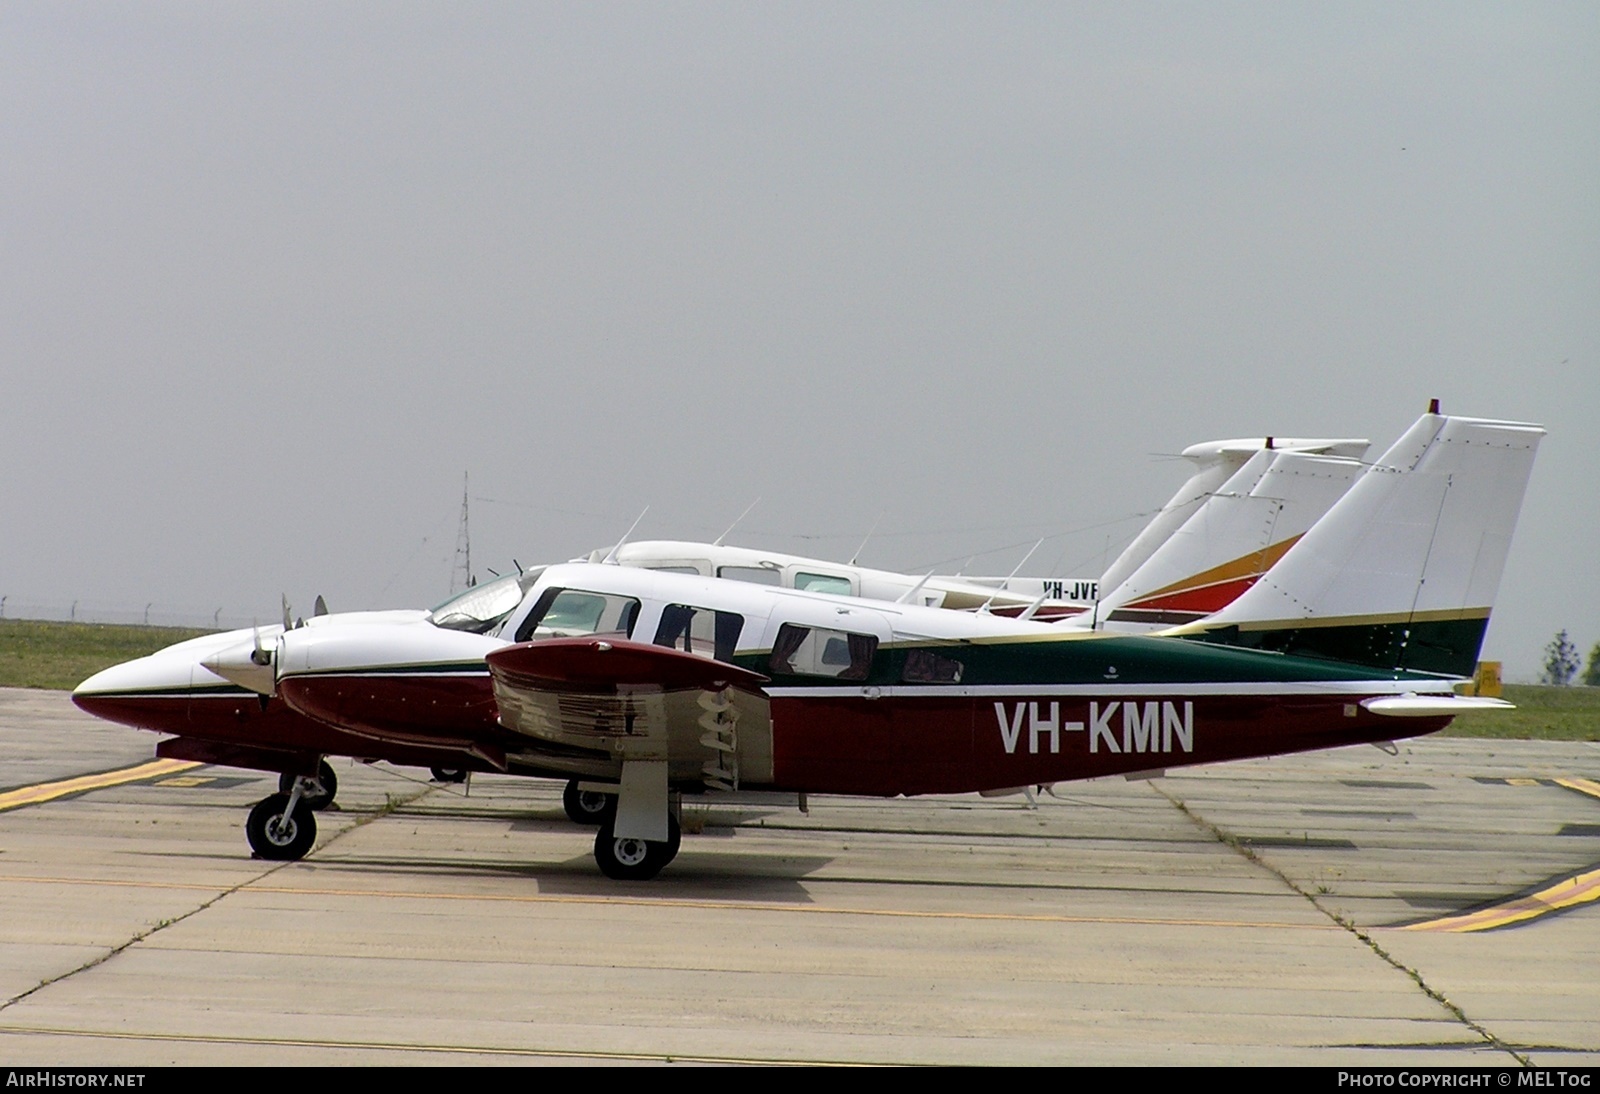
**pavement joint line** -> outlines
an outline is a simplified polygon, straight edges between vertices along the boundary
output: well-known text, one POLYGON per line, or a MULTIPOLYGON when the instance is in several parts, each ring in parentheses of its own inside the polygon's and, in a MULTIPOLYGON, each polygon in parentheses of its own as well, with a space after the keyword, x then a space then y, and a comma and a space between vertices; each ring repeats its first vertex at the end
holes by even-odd
POLYGON ((1324 906, 1317 898, 1239 839, 1191 810, 1183 801, 1151 781, 1152 791, 1167 799, 1177 810, 1220 842, 1275 877, 1337 925, 1351 934, 1387 964, 1409 977, 1421 991, 1481 1038, 1489 1046, 1507 1053, 1523 1067, 1534 1066, 1530 1058, 1502 1040, 1482 1025, 1469 1017, 1460 1006, 1452 1002, 1441 992, 1429 985, 1419 971, 1404 964, 1379 945, 1372 936, 1343 915, 1324 906))
POLYGON ((134 766, 20 787, 0 793, 0 812, 47 802, 71 795, 180 772, 202 766, 199 762, 168 759, 155 759, 134 766))
MULTIPOLYGON (((0 1003, 0 1013, 22 1002, 37 992, 101 965, 141 942, 208 909, 226 897, 240 891, 281 870, 293 865, 295 861, 280 861, 253 877, 227 887, 183 914, 162 920, 150 928, 135 933, 125 941, 69 970, 47 978, 0 1003)), ((346 835, 390 813, 400 803, 390 796, 387 807, 377 812, 359 819, 349 827, 331 837, 322 846, 326 847, 346 835)), ((215 887, 184 886, 185 890, 199 888, 204 892, 215 887)), ((184 762, 185 766, 200 766, 184 762)))
MULTIPOLYGON (((608 906, 875 917, 941 920, 1023 922, 1054 924, 1107 924, 1149 926, 1329 931, 1340 929, 1332 924, 1229 920, 944 911, 926 911, 715 900, 682 900, 666 898, 558 895, 550 894, 476 894, 407 890, 376 890, 256 884, 289 862, 234 886, 226 891, 250 894, 327 896, 362 898, 441 900, 589 906, 608 906)), ((0 883, 46 884, 210 891, 216 886, 175 883, 44 876, 0 875, 0 883)))
POLYGON ((481 1055, 506 1055, 534 1058, 572 1058, 614 1061, 773 1066, 879 1067, 884 1066, 918 1066, 899 1063, 771 1057, 746 1057, 688 1053, 519 1047, 506 1046, 385 1042, 375 1041, 184 1034, 77 1029, 54 1027, 17 1026, 0 1024, 0 1035, 62 1036, 100 1039, 295 1048, 347 1049, 481 1055))

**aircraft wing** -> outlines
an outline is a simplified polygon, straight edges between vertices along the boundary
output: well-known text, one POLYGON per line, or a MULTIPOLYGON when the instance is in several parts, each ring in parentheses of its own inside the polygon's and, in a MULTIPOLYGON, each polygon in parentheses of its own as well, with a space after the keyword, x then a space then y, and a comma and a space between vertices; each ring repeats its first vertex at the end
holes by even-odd
MULTIPOLYGON (((734 665, 666 647, 620 640, 585 637, 541 640, 502 648, 487 655, 501 725, 530 739, 530 748, 591 778, 618 783, 623 794, 617 829, 625 834, 631 827, 632 801, 643 802, 663 824, 668 787, 737 790, 741 782, 770 782, 772 765, 770 708, 763 675, 734 665)), ((665 838, 641 830, 642 838, 665 838)))
POLYGON ((654 687, 664 691, 693 689, 719 691, 728 686, 760 688, 769 678, 741 667, 662 646, 626 641, 586 637, 541 640, 504 647, 486 655, 496 686, 515 690, 572 689, 601 692, 609 688, 654 687))

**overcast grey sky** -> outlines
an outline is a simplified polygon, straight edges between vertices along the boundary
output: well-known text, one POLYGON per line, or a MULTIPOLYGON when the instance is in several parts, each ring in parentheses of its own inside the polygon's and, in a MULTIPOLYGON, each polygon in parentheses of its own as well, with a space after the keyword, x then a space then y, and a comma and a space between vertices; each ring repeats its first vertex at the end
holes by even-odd
POLYGON ((862 563, 907 570, 943 562, 1004 574, 1044 534, 1028 572, 1095 573, 1185 475, 1167 454, 1198 440, 1245 434, 1370 436, 1381 451, 1437 395, 1448 412, 1536 421, 1548 427, 1485 652, 1527 677, 1553 631, 1566 626, 1585 650, 1600 637, 1600 438, 1600 9, 1591 3, 1437 4, 85 4, 0 2, 0 587, 14 604, 85 602, 274 619, 280 590, 303 609, 319 591, 337 608, 431 605, 449 589, 464 470, 472 473, 474 562, 497 568, 565 558, 615 539, 648 504, 638 538, 711 538, 760 496, 734 542, 846 559, 876 521, 862 563))

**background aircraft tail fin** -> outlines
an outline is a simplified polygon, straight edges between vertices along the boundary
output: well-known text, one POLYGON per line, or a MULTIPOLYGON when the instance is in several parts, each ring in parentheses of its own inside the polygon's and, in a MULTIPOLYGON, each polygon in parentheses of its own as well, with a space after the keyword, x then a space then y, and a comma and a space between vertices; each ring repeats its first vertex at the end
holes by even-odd
POLYGON ((1167 626, 1196 620, 1220 610, 1254 584, 1348 489, 1364 468, 1358 460, 1275 449, 1260 449, 1194 511, 1187 521, 1123 582, 1100 598, 1100 618, 1116 627, 1167 626))
POLYGON ((1181 455, 1195 465, 1195 471, 1099 578, 1099 588, 1104 591, 1116 590, 1141 567, 1220 490, 1254 457, 1263 450, 1302 452, 1354 458, 1363 456, 1371 443, 1363 439, 1324 439, 1259 437, 1202 442, 1184 449, 1181 455))
POLYGON ((1234 602, 1183 633, 1206 640, 1387 668, 1466 676, 1473 670, 1508 553, 1511 538, 1543 429, 1529 424, 1443 416, 1431 412, 1421 417, 1273 567, 1234 602))

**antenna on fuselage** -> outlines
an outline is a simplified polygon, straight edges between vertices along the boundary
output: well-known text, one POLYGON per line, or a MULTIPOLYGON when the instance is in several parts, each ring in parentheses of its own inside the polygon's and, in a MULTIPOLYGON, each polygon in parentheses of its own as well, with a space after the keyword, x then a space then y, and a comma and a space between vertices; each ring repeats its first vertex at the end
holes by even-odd
POLYGON ((469 482, 468 473, 464 471, 463 478, 463 493, 455 555, 455 565, 452 570, 450 590, 452 594, 456 591, 456 578, 458 572, 462 575, 462 588, 471 588, 476 584, 473 578, 470 557, 469 492, 469 482))
POLYGON ((617 564, 616 555, 620 549, 626 542, 648 511, 648 504, 640 515, 633 523, 624 535, 610 550, 602 561, 602 564, 617 564))
POLYGON ((999 592, 1006 590, 1011 579, 1015 577, 1022 567, 1043 543, 1046 537, 1041 537, 1027 553, 1011 572, 978 610, 979 614, 988 613, 993 601, 999 592))
POLYGON ((898 598, 894 603, 910 603, 926 584, 933 575, 934 570, 931 570, 918 581, 916 585, 898 598))
POLYGON ((724 532, 714 541, 713 546, 722 547, 727 537, 734 529, 755 507, 761 499, 759 497, 754 500, 724 532))
POLYGON ((1037 598, 1019 615, 1018 619, 1023 621, 1030 620, 1048 597, 1049 594, 1048 589, 1037 598))
POLYGON ((882 518, 882 514, 880 514, 859 546, 849 561, 848 565, 855 566, 860 553, 865 547, 867 543, 875 532, 882 518))

